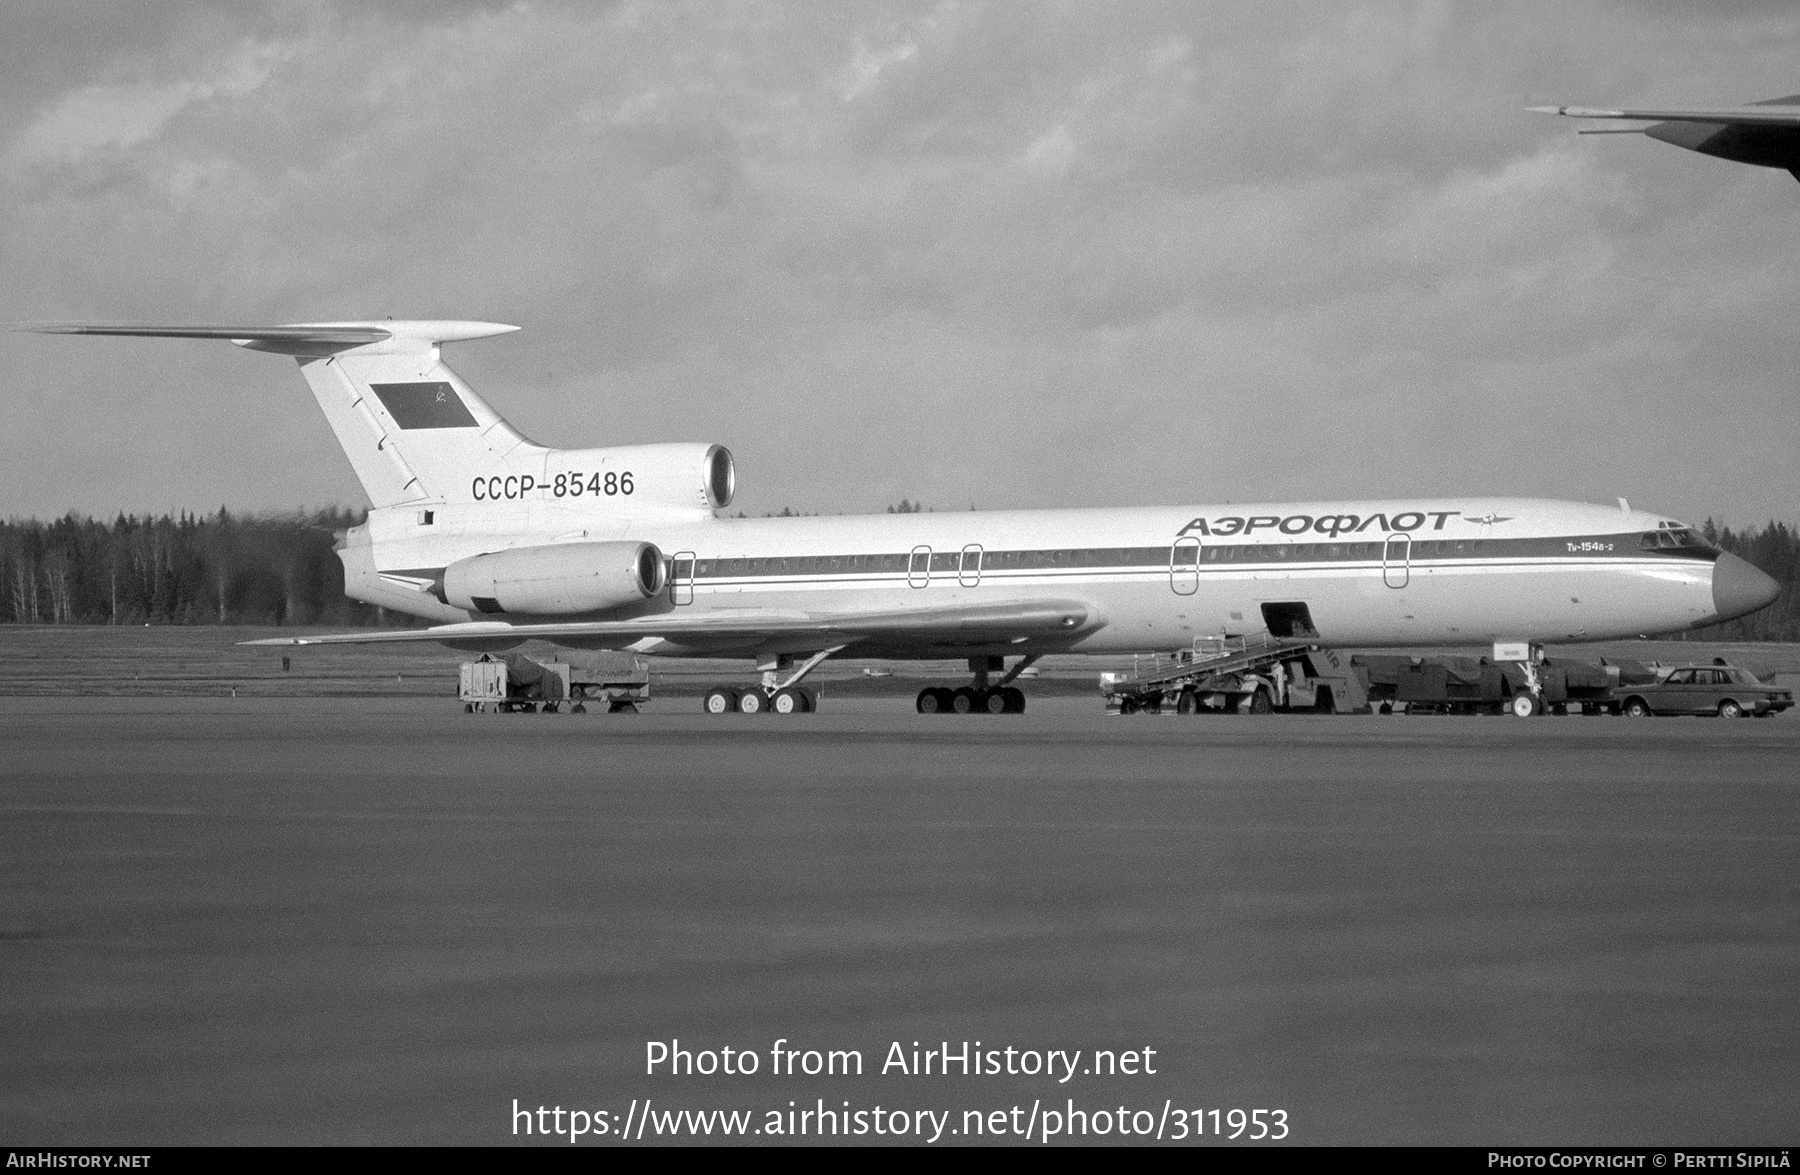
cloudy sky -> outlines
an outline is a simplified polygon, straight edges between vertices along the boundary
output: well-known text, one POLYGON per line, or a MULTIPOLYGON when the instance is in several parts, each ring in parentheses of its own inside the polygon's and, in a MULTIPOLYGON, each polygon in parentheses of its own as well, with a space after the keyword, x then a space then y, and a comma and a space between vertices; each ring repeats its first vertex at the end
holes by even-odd
MULTIPOLYGON (((372 316, 477 318, 522 324, 519 334, 446 348, 447 360, 530 437, 554 445, 717 440, 737 453, 741 507, 859 513, 909 497, 947 508, 1496 493, 1611 501, 1738 523, 1800 516, 1800 185, 1785 173, 1715 161, 1635 136, 1576 137, 1576 123, 1523 112, 1545 102, 1723 104, 1800 92, 1800 13, 1791 3, 1187 3, 556 4, 7 0, 0 26, 0 319, 263 323, 372 316)), ((364 502, 292 361, 215 343, 63 338, 0 333, 0 516, 364 502)))

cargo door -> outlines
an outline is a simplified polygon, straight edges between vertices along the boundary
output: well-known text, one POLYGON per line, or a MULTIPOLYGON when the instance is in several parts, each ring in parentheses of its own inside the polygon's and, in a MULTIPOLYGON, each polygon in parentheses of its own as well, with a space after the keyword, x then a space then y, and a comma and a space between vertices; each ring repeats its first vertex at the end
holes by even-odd
POLYGON ((1169 574, 1171 588, 1176 595, 1187 596, 1196 594, 1198 586, 1198 569, 1200 541, 1197 537, 1190 535, 1177 538, 1172 545, 1170 553, 1169 574))
POLYGON ((1410 575, 1410 549, 1413 541, 1409 534, 1390 534, 1383 545, 1383 575, 1385 586, 1398 589, 1408 586, 1410 575))

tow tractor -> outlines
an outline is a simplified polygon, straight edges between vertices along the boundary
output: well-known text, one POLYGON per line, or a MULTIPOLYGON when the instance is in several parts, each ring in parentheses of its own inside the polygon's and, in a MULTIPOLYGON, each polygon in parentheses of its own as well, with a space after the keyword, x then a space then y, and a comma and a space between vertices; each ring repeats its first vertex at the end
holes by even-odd
POLYGON ((1360 675, 1342 654, 1312 642, 1311 635, 1277 636, 1266 630, 1252 634, 1197 637, 1190 648, 1153 656, 1127 674, 1102 673, 1101 686, 1108 712, 1121 714, 1158 713, 1171 704, 1179 714, 1233 713, 1266 714, 1279 710, 1330 713, 1365 712, 1369 695, 1360 675))

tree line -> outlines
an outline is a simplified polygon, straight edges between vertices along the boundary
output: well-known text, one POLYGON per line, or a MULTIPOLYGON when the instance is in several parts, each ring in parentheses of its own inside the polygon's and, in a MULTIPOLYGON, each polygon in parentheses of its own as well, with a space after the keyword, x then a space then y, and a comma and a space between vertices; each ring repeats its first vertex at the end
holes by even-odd
POLYGON ((359 524, 366 512, 337 508, 262 516, 234 515, 222 508, 214 515, 119 516, 110 522, 71 514, 53 521, 12 519, 0 524, 0 621, 28 624, 118 624, 377 625, 397 619, 344 596, 342 567, 333 549, 334 533, 359 524))
MULTIPOLYGON (((119 516, 110 522, 72 515, 48 522, 33 519, 0 521, 0 622, 27 624, 122 624, 389 625, 411 621, 344 597, 342 568, 333 549, 335 533, 362 523, 366 512, 342 508, 263 515, 233 515, 223 508, 211 515, 119 516)), ((1701 529, 1706 540, 1764 570, 1783 585, 1775 605, 1750 616, 1693 632, 1692 640, 1800 641, 1800 532, 1773 520, 1759 529, 1732 530, 1708 520, 1701 529)), ((918 504, 904 501, 890 513, 919 512, 918 504)))

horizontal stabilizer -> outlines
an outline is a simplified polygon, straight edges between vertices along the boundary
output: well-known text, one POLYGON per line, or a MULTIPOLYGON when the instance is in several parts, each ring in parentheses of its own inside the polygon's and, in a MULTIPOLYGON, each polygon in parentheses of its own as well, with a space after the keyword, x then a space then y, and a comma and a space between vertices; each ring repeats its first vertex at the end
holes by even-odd
POLYGON ((222 339, 250 349, 284 354, 322 356, 357 347, 371 347, 378 352, 404 353, 429 350, 440 343, 484 338, 520 329, 515 326, 495 323, 447 320, 383 320, 255 326, 201 324, 187 325, 55 323, 19 324, 14 329, 47 334, 222 339))
POLYGON ((436 626, 426 629, 265 639, 241 643, 254 646, 285 647, 350 644, 588 639, 629 642, 648 637, 679 641, 691 638, 710 640, 753 639, 777 635, 810 634, 858 639, 903 636, 911 638, 1001 639, 1080 630, 1089 623, 1090 607, 1071 601, 1031 600, 855 614, 794 612, 746 609, 695 615, 679 611, 625 621, 531 623, 477 622, 436 626))

